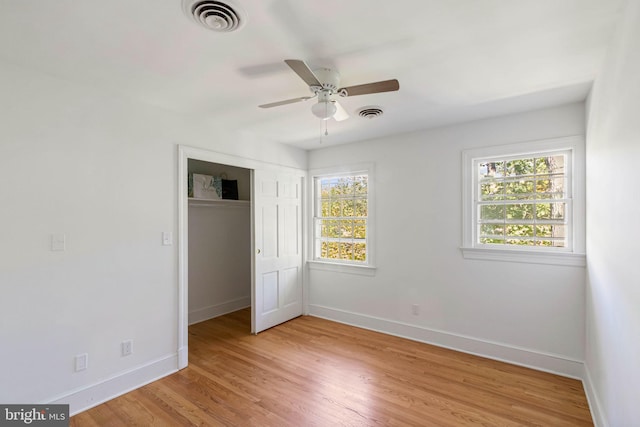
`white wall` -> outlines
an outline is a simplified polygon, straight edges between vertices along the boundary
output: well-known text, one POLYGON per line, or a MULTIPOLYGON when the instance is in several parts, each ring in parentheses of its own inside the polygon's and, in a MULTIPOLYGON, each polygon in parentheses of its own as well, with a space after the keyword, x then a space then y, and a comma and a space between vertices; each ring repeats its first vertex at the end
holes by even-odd
POLYGON ((461 253, 461 154, 464 149, 572 135, 583 135, 585 130, 584 103, 577 103, 556 108, 509 116, 313 151, 309 153, 309 169, 352 163, 374 162, 376 177, 376 242, 377 271, 374 277, 314 270, 310 271, 310 313, 464 350, 574 376, 581 376, 584 344, 584 268, 491 261, 464 260, 461 253), (418 317, 411 314, 411 304, 419 304, 421 313, 418 317))
POLYGON ((177 368, 177 246, 161 246, 161 231, 177 232, 177 180, 178 144, 185 144, 306 170, 306 152, 270 143, 203 119, 184 116, 111 95, 105 92, 7 64, 0 64, 0 118, 0 225, 2 229, 0 251, 0 403, 72 402, 72 412, 177 368), (67 251, 50 252, 50 234, 67 233, 67 251), (73 371, 73 356, 85 352, 89 354, 89 369, 77 373, 73 371), (134 339, 134 355, 120 357, 120 342, 126 339, 134 339))
MULTIPOLYGON (((189 325, 250 306, 251 301, 251 224, 250 205, 193 203, 189 204, 189 258, 188 262, 189 272, 188 289, 189 325)), ((251 326, 247 324, 247 332, 251 326)))
POLYGON ((601 426, 637 426, 640 419, 640 273, 638 267, 638 241, 640 237, 640 201, 638 187, 638 174, 640 159, 640 0, 630 0, 603 70, 597 80, 591 95, 587 145, 587 228, 588 278, 586 311, 587 323, 586 367, 592 408, 601 426))

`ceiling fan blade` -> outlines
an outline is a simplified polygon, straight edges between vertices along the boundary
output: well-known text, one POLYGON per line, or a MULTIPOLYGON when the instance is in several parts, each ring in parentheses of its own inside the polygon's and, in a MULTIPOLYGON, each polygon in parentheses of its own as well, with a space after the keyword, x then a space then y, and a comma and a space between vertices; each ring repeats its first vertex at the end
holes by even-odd
POLYGON ((314 96, 305 96, 307 97, 302 97, 291 99, 275 102, 267 104, 259 105, 260 108, 269 108, 284 105, 300 102, 308 100, 314 98, 314 96))
POLYGON ((336 121, 342 121, 347 119, 350 117, 348 113, 338 101, 332 101, 336 107, 337 108, 336 112, 333 117, 336 121))
POLYGON ((305 62, 301 60, 296 60, 288 59, 284 61, 296 74, 306 82, 308 86, 323 86, 319 81, 315 75, 305 62))
POLYGON ((387 92, 391 91, 395 91, 399 90, 399 82, 395 79, 390 80, 382 81, 377 82, 347 87, 339 89, 338 93, 342 96, 354 96, 375 93, 387 92))

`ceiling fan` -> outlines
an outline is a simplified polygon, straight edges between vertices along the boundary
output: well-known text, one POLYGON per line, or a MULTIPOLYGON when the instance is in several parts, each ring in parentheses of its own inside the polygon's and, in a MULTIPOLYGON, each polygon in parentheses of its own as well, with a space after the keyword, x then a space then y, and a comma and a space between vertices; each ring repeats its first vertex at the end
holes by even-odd
POLYGON ((332 117, 338 121, 346 120, 350 116, 337 100, 332 100, 330 96, 337 94, 343 97, 394 91, 399 90, 399 82, 395 79, 339 88, 340 80, 340 74, 334 70, 323 68, 312 71, 304 61, 288 59, 284 61, 308 86, 313 95, 301 97, 260 105, 259 108, 270 108, 309 100, 317 97, 319 101, 310 108, 313 114, 323 120, 327 120, 332 117))

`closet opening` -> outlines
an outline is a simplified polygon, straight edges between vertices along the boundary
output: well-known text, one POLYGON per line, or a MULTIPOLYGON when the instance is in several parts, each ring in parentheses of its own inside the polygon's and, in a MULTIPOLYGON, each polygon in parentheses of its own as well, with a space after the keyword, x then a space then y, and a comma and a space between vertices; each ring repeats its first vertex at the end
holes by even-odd
MULTIPOLYGON (((188 324, 191 325, 251 307, 252 279, 252 256, 251 173, 250 169, 189 158, 187 162, 188 175, 187 206, 188 228, 187 248, 188 284, 188 324)), ((246 314, 245 309, 245 315, 239 316, 246 324, 247 335, 251 332, 251 316, 246 314)))

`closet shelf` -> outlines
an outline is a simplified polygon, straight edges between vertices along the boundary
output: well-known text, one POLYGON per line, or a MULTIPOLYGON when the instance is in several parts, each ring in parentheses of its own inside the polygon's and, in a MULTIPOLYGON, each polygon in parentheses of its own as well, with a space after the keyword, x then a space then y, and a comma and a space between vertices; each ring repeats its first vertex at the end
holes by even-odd
POLYGON ((189 205, 196 206, 239 206, 237 207, 244 206, 250 206, 250 201, 244 200, 220 199, 213 199, 215 200, 208 199, 188 198, 189 205))

